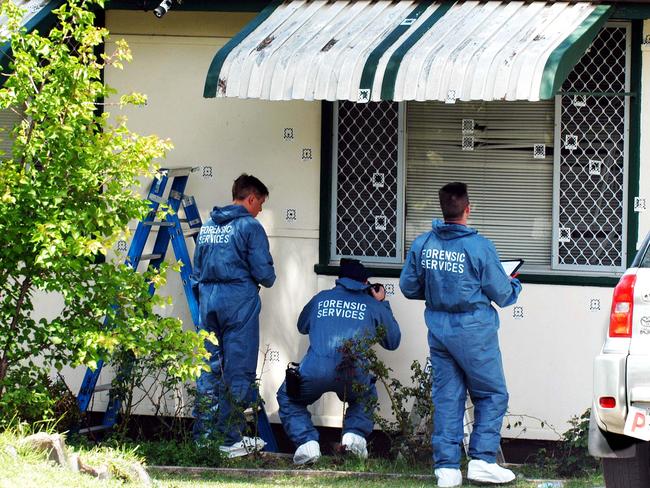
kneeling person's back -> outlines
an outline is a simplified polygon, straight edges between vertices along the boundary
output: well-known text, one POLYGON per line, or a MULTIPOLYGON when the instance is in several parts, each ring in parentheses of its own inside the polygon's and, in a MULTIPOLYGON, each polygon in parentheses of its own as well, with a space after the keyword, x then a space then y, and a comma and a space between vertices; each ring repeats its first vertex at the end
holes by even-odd
POLYGON ((368 293, 368 285, 350 278, 343 277, 337 280, 336 285, 333 289, 319 292, 304 308, 299 318, 298 329, 303 334, 309 334, 310 345, 309 352, 319 356, 331 358, 337 361, 341 359, 340 347, 346 340, 353 339, 369 338, 377 336, 380 344, 386 349, 393 350, 399 346, 401 334, 388 302, 377 300, 368 293))
POLYGON ((320 456, 319 435, 312 422, 307 406, 315 402, 326 392, 335 392, 340 400, 348 403, 342 428, 342 446, 362 458, 367 456, 365 437, 373 431, 372 411, 367 406, 376 404, 377 394, 373 379, 359 364, 345 364, 341 348, 347 340, 371 340, 375 338, 384 349, 393 350, 399 346, 401 335, 399 327, 385 298, 385 291, 382 286, 374 287, 367 282, 367 270, 357 261, 342 263, 340 276, 333 289, 317 293, 303 309, 297 322, 300 333, 309 335, 310 348, 298 367, 299 385, 296 389, 292 374, 289 389, 286 380, 278 391, 279 414, 288 436, 297 447, 294 457, 294 463, 301 464, 315 461, 320 456))

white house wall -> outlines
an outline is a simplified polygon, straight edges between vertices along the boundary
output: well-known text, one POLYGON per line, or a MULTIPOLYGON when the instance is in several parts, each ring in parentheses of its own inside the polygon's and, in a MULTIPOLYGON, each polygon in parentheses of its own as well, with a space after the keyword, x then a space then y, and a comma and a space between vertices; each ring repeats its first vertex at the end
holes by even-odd
MULTIPOLYGON (((149 12, 108 11, 107 24, 114 40, 125 37, 133 50, 134 60, 124 71, 108 70, 105 81, 120 92, 141 91, 150 97, 147 107, 126 110, 131 130, 144 134, 152 133, 172 139, 175 148, 163 163, 167 167, 196 166, 201 168, 191 177, 187 192, 194 195, 205 220, 212 205, 229 203, 231 181, 243 171, 259 176, 270 188, 270 197, 259 217, 269 236, 278 278, 272 290, 262 290, 261 345, 270 345, 262 381, 262 392, 272 419, 277 421, 276 391, 282 380, 287 362, 300 359, 308 341, 298 334, 294 324, 302 307, 315 292, 333 286, 333 277, 315 275, 313 267, 318 260, 320 131, 320 104, 316 102, 266 102, 250 100, 202 98, 203 82, 214 52, 252 16, 242 14, 171 12, 159 21, 149 12), (294 139, 284 140, 285 129, 293 129, 294 139), (287 209, 295 209, 295 220, 287 219, 287 209), (303 149, 311 149, 311 159, 303 159, 303 149)), ((523 415, 527 431, 503 429, 505 437, 557 438, 550 429, 541 427, 534 417, 565 431, 569 417, 583 413, 591 403, 592 360, 601 346, 609 312, 611 288, 525 284, 516 316, 513 307, 501 311, 501 340, 505 370, 510 392, 510 412, 523 415)), ((425 360, 427 355, 426 332, 422 315, 423 303, 408 301, 398 292, 397 279, 377 279, 393 286, 397 293, 389 298, 403 332, 402 346, 395 352, 380 352, 402 381, 409 379, 412 359, 425 360)), ((341 405, 331 393, 311 408, 317 425, 340 426, 341 405)), ((166 292, 175 299, 165 312, 182 318, 189 328, 191 323, 178 278, 171 275, 166 292)), ((648 89, 650 62, 646 62, 644 74, 644 94, 648 89)), ((82 380, 79 373, 68 377, 75 386, 82 380)), ((380 388, 381 407, 388 411, 388 403, 380 388)), ((649 229, 648 214, 642 214, 642 228, 649 229)), ((643 158, 649 141, 645 136, 643 158)), ((647 182, 642 187, 650 198, 647 182)), ((642 181, 649 181, 642 168, 642 181)))

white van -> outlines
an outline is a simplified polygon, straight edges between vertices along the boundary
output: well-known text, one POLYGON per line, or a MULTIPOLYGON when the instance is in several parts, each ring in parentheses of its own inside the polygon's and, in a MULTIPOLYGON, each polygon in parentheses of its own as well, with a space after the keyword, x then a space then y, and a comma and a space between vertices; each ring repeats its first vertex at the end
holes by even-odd
POLYGON ((594 456, 602 458, 606 485, 609 488, 646 488, 650 485, 650 383, 650 233, 637 253, 631 266, 621 278, 614 291, 607 336, 601 352, 594 360, 594 392, 589 434, 589 451, 594 456))

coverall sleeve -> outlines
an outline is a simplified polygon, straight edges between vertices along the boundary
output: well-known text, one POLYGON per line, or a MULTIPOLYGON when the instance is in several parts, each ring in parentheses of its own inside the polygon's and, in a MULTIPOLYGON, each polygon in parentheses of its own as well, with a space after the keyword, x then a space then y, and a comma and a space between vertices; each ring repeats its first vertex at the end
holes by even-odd
POLYGON ((316 297, 313 297, 305 306, 299 316, 297 327, 301 334, 309 334, 310 330, 311 320, 311 313, 313 309, 316 305, 316 297))
POLYGON ((406 298, 412 299, 425 300, 425 289, 423 276, 421 270, 418 271, 417 261, 420 254, 420 247, 416 241, 412 246, 407 255, 406 261, 401 272, 399 285, 402 292, 406 298))
POLYGON ((383 327, 385 332, 380 342, 382 347, 388 350, 395 350, 399 346, 401 339, 401 332, 398 324, 392 312, 390 305, 387 301, 377 302, 376 315, 374 318, 375 328, 383 327))
POLYGON ((481 279, 481 286, 482 290, 489 299, 501 307, 509 306, 515 303, 522 288, 521 283, 516 279, 511 279, 504 271, 495 248, 491 242, 487 241, 486 258, 482 272, 481 279))
POLYGON ((269 248, 269 244, 267 236, 262 226, 258 223, 257 225, 251 226, 250 234, 248 240, 248 258, 251 274, 254 280, 259 284, 268 288, 272 286, 276 278, 273 264, 273 260, 269 248))

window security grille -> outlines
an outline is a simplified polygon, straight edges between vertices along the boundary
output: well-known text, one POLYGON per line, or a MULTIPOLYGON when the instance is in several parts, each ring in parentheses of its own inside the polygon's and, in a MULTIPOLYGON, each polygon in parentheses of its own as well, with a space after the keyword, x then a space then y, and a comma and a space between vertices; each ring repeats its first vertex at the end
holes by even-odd
POLYGON ((335 230, 332 253, 332 258, 349 257, 363 257, 365 261, 388 262, 402 261, 398 248, 398 187, 398 104, 390 102, 359 104, 343 101, 337 104, 337 122, 335 161, 333 226, 335 230))
POLYGON ((556 97, 556 116, 560 121, 556 147, 556 158, 560 161, 556 167, 554 267, 561 269, 616 271, 625 269, 625 173, 627 165, 626 140, 629 100, 625 92, 629 92, 628 71, 628 29, 626 25, 615 24, 604 27, 563 85, 562 94, 556 97))

